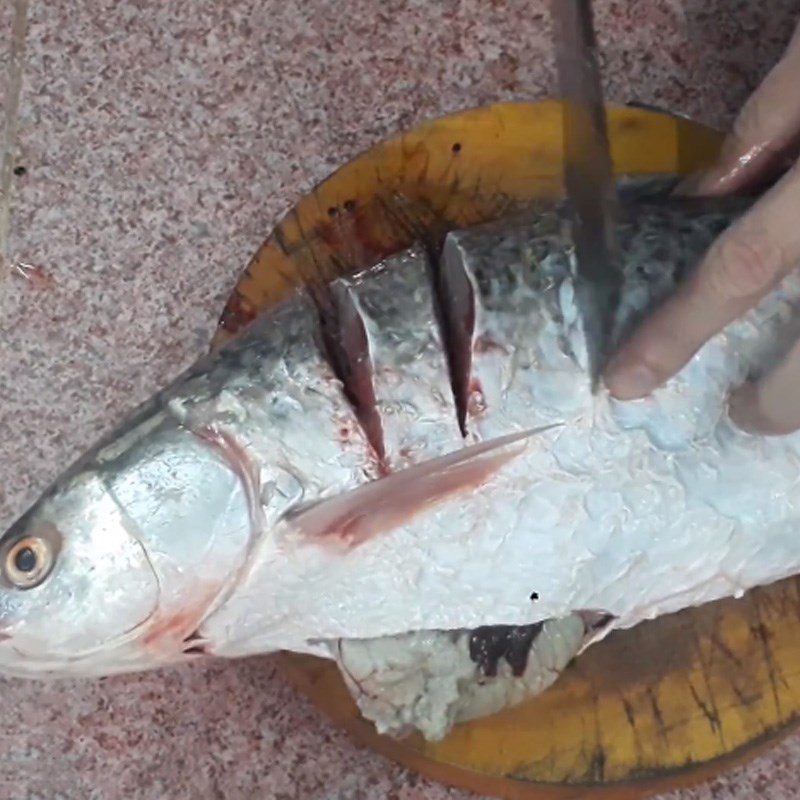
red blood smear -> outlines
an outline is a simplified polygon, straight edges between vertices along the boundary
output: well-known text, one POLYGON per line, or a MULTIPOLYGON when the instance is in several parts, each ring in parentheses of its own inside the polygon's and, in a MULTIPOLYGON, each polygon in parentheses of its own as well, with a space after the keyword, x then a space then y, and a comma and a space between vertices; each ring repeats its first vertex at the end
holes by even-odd
POLYGON ((155 647, 160 650, 159 645, 168 645, 175 644, 178 651, 184 640, 191 632, 195 630, 199 620, 205 611, 206 603, 201 610, 193 609, 178 613, 172 616, 157 618, 147 632, 142 641, 145 647, 155 647))
POLYGON ((492 352, 497 352, 503 354, 507 352, 505 348, 494 340, 490 334, 484 333, 475 338, 473 349, 473 354, 484 354, 492 352))
POLYGON ((469 383, 467 406, 468 415, 471 417, 478 417, 486 411, 486 402, 481 383, 477 378, 472 378, 469 383))
POLYGON ((219 327, 231 334, 237 333, 255 319, 256 313, 247 301, 243 298, 239 292, 234 292, 227 304, 224 310, 219 323, 219 327))

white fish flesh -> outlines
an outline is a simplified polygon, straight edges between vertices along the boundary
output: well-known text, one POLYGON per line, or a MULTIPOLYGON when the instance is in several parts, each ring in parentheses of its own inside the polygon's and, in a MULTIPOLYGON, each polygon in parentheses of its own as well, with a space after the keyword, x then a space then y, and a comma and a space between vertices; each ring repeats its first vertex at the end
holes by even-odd
MULTIPOLYGON (((795 339, 800 287, 794 277, 704 347, 671 382, 647 400, 620 404, 590 391, 581 323, 574 300, 569 225, 562 209, 550 206, 517 221, 449 234, 442 250, 428 243, 313 295, 299 293, 263 317, 233 344, 196 365, 67 470, 0 539, 0 671, 24 677, 99 675, 146 669, 204 655, 236 657, 285 649, 335 659, 362 709, 384 731, 418 727, 429 737, 441 737, 455 721, 496 709, 545 688, 577 652, 612 629, 731 595, 800 571, 800 436, 760 437, 739 432, 727 419, 728 390, 768 364, 795 339)), ((625 200, 620 232, 627 273, 620 324, 625 331, 667 293, 742 208, 742 203, 702 203, 638 194, 625 200)))
POLYGON ((375 639, 340 639, 333 651, 340 671, 363 716, 374 721, 378 732, 399 736, 416 729, 428 740, 438 740, 444 737, 454 724, 494 713, 538 694, 551 685, 587 640, 587 633, 598 620, 587 620, 584 615, 575 614, 563 620, 552 620, 528 626, 493 626, 467 631, 419 631, 375 639))

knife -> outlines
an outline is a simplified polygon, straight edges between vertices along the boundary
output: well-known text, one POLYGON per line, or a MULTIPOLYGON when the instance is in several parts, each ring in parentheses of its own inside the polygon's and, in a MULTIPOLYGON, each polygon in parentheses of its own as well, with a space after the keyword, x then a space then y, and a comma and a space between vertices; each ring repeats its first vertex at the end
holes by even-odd
POLYGON ((563 99, 564 179, 573 225, 573 237, 577 267, 576 298, 583 322, 591 380, 591 391, 595 393, 615 339, 615 318, 621 295, 622 278, 615 224, 619 206, 609 146, 606 116, 599 71, 591 0, 551 0, 556 48, 556 63, 563 99))

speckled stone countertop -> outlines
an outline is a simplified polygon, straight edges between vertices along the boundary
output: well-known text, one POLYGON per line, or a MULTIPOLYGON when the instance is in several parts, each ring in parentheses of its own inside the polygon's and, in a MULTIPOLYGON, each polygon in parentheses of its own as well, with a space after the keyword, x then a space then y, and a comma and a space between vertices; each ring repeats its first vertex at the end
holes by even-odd
MULTIPOLYGON (((170 0, 31 1, 20 112, 11 230, 0 292, 0 524, 8 523, 56 473, 120 416, 188 365, 205 348, 231 284, 278 216, 310 186, 365 147, 421 120, 494 100, 543 98, 554 86, 545 0, 302 0, 170 0)), ((80 684, 0 682, 0 800, 44 799, 201 798, 300 800, 465 800, 469 795, 425 782, 355 746, 290 689, 265 658, 80 684)), ((597 0, 609 100, 651 102, 723 127, 787 42, 800 2, 721 0, 597 0)), ((795 737, 748 766, 679 797, 776 800, 800 796, 800 738, 795 737)), ((7 65, 13 1, 0 6, 0 62, 7 65)))

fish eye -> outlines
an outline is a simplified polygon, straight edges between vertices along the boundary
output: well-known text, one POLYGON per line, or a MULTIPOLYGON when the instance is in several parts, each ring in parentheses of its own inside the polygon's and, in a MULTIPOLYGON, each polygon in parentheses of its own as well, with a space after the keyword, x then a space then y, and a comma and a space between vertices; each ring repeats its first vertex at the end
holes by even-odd
POLYGON ((21 590, 31 589, 41 584, 50 573, 55 563, 57 548, 53 533, 57 534, 55 526, 47 525, 45 529, 29 534, 10 543, 2 553, 0 566, 5 583, 21 590))

